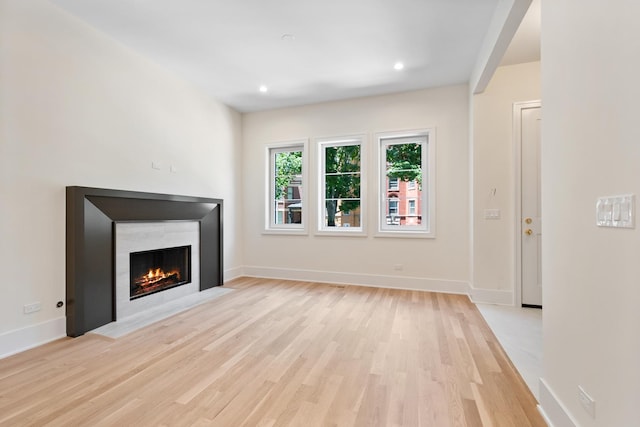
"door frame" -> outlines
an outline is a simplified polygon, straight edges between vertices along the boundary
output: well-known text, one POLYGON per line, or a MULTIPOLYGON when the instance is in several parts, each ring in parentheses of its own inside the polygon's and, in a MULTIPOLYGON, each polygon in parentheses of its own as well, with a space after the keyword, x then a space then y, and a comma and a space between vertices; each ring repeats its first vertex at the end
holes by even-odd
POLYGON ((541 108, 542 104, 540 100, 532 100, 534 101, 517 102, 513 103, 513 136, 515 193, 514 201, 515 223, 514 240, 515 258, 514 305, 518 307, 522 306, 522 235, 523 231, 522 224, 522 180, 521 171, 522 154, 521 150, 522 140, 522 127, 521 114, 523 110, 534 108, 541 108))

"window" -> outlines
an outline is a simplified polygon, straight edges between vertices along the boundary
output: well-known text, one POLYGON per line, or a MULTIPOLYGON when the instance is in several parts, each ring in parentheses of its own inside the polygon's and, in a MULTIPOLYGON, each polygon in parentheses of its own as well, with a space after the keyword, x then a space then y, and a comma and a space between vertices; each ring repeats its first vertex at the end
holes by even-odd
POLYGON ((379 221, 378 232, 382 235, 412 235, 428 237, 434 237, 434 160, 433 156, 434 148, 434 142, 431 137, 432 131, 420 131, 403 133, 383 134, 378 135, 379 149, 380 180, 379 221))
POLYGON ((394 198, 389 198, 387 202, 387 208, 386 225, 399 225, 400 220, 400 216, 398 214, 398 199, 394 198))
POLYGON ((388 202, 388 208, 387 212, 389 217, 393 217, 398 215, 398 200, 396 199, 389 199, 388 202))
POLYGON ((416 215, 416 199, 409 199, 408 202, 408 214, 412 216, 416 215))
POLYGON ((388 182, 388 189, 391 191, 398 191, 399 189, 399 179, 395 177, 389 177, 388 182))
POLYGON ((362 231, 362 164, 362 137, 349 137, 345 138, 318 140, 319 154, 319 170, 320 174, 319 181, 319 231, 334 231, 354 233, 362 231))
POLYGON ((304 231, 305 227, 304 194, 305 175, 306 171, 305 164, 305 142, 268 146, 268 169, 269 177, 268 181, 267 218, 267 230, 290 231, 304 231))

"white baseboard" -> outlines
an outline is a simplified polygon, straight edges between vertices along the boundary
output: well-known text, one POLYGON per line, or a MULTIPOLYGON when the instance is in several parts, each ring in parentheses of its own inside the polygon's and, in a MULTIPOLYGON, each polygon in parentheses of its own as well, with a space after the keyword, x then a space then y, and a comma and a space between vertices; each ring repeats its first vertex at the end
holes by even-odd
POLYGON ((499 290, 483 289, 475 288, 471 287, 470 296, 471 300, 475 303, 485 303, 492 304, 514 306, 514 298, 513 291, 499 290))
POLYGON ((579 425, 571 416, 565 407, 542 377, 539 382, 539 397, 540 404, 538 408, 549 427, 576 427, 579 425))
POLYGON ((243 268, 241 267, 235 267, 230 269, 224 270, 223 276, 224 278, 224 283, 228 282, 236 278, 240 277, 244 275, 243 268))
POLYGON ((6 332, 0 335, 0 359, 13 355, 18 353, 47 343, 66 336, 66 317, 61 317, 27 327, 6 332))
POLYGON ((461 294, 469 294, 470 288, 468 282, 462 281, 399 276, 393 276, 339 272, 308 270, 279 268, 250 266, 244 266, 243 271, 245 276, 254 277, 318 282, 388 288, 408 290, 415 290, 461 294))
POLYGON ((542 417, 548 427, 554 427, 554 426, 550 420, 548 419, 547 415, 544 411, 542 407, 538 404, 536 407, 538 411, 542 417))

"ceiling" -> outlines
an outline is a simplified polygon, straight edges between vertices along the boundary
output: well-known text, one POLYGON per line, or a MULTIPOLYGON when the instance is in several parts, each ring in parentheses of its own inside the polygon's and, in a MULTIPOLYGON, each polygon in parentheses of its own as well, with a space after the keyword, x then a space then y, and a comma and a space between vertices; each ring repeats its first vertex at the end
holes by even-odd
MULTIPOLYGON (((91 26, 195 85, 219 101, 241 112, 247 112, 469 82, 500 0, 179 0, 51 0, 91 26), (396 62, 404 63, 404 70, 394 70, 396 62), (263 84, 267 92, 258 91, 263 84)), ((539 11, 537 59, 524 47, 511 46, 504 60, 512 63, 539 59, 539 11)), ((531 31, 520 42, 521 46, 530 44, 531 31)))

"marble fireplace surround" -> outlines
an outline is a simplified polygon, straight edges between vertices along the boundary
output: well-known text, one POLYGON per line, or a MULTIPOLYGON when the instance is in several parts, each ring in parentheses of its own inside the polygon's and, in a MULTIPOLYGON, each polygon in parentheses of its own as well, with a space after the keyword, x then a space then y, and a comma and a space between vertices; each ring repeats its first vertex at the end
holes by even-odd
POLYGON ((199 222, 200 254, 200 291, 223 284, 222 239, 222 217, 223 201, 218 199, 84 187, 72 186, 66 188, 66 306, 67 336, 75 337, 116 320, 114 243, 116 224, 126 222, 195 221, 199 222))
POLYGON ((199 223, 194 221, 163 221, 159 222, 119 222, 115 224, 115 285, 116 319, 119 322, 131 316, 140 314, 161 305, 173 302, 189 295, 198 294, 200 290, 199 237, 199 223), (158 292, 154 292, 135 299, 131 299, 130 253, 155 249, 172 248, 186 246, 191 247, 190 265, 187 267, 191 270, 189 281, 178 286, 173 286, 158 292))

